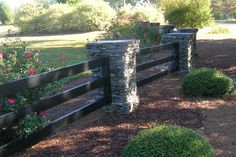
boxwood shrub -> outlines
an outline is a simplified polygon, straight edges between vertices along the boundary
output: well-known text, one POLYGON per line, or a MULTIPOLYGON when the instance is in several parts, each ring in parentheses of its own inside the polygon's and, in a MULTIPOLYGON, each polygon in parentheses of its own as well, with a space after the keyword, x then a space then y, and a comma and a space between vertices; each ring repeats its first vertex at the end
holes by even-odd
POLYGON ((153 128, 144 130, 139 132, 138 133, 125 148, 122 155, 124 157, 213 157, 214 153, 213 149, 206 139, 201 136, 192 130, 187 128, 171 125, 160 125, 153 128))
POLYGON ((234 90, 233 80, 222 72, 213 69, 207 68, 201 68, 192 71, 184 78, 182 86, 184 92, 186 96, 193 97, 221 97, 225 95, 226 94, 231 94, 234 90))

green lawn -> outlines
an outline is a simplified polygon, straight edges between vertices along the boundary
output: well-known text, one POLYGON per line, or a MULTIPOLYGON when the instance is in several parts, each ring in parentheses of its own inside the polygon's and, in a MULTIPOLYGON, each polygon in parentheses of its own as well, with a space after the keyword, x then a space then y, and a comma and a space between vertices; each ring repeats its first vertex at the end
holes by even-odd
MULTIPOLYGON (((93 32, 74 34, 53 35, 43 36, 27 36, 21 37, 21 40, 26 42, 28 48, 38 51, 40 56, 40 60, 45 63, 48 63, 50 66, 57 67, 60 62, 59 59, 60 56, 65 55, 66 59, 65 63, 66 65, 75 64, 84 61, 88 60, 87 54, 85 48, 85 44, 89 41, 93 41, 104 33, 105 32, 101 32, 97 31, 98 32, 93 32)), ((0 43, 4 41, 6 39, 3 37, 1 38, 0 39, 0 43)))
POLYGON ((236 19, 232 19, 230 20, 215 20, 216 23, 223 23, 232 24, 236 24, 236 19))
POLYGON ((39 50, 40 57, 41 61, 48 64, 53 66, 57 66, 59 62, 59 57, 65 54, 66 58, 65 64, 68 65, 77 63, 88 60, 89 59, 86 52, 85 48, 85 44, 89 41, 95 40, 100 34, 101 36, 101 32, 89 32, 91 33, 76 34, 68 35, 54 36, 42 37, 42 40, 27 40, 28 47, 33 49, 35 50, 39 50))
POLYGON ((85 47, 86 42, 82 42, 75 44, 75 41, 63 40, 55 40, 51 41, 30 41, 26 43, 28 43, 28 47, 34 50, 39 50, 40 58, 41 61, 48 64, 53 66, 57 66, 59 62, 59 57, 65 55, 66 57, 65 64, 68 65, 77 63, 88 60, 87 54, 84 45, 85 47))

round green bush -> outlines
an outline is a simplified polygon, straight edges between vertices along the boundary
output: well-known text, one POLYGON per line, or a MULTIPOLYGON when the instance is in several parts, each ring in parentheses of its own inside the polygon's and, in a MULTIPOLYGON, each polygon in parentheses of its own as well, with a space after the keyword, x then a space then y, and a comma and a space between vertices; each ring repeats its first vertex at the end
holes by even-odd
POLYGON ((184 78, 182 86, 183 89, 185 94, 186 95, 190 97, 221 97, 225 95, 226 94, 231 94, 234 90, 233 80, 222 72, 213 69, 207 68, 202 68, 191 71, 185 78, 184 78))
POLYGON ((160 125, 153 128, 144 130, 139 132, 131 141, 125 148, 123 152, 123 157, 213 157, 214 153, 213 149, 205 138, 202 137, 192 130, 184 127, 169 125, 160 125))

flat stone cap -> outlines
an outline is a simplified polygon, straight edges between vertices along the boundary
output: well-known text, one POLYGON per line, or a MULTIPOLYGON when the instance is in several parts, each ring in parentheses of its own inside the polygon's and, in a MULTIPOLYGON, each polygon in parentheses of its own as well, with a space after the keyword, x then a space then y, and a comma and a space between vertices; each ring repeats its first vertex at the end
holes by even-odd
POLYGON ((134 43, 141 42, 139 40, 133 39, 128 39, 126 40, 104 40, 92 42, 87 43, 90 44, 99 44, 97 45, 104 44, 121 44, 134 43))
POLYGON ((190 35, 188 36, 194 35, 194 33, 190 33, 180 32, 176 32, 174 33, 167 33, 167 35, 190 35))
POLYGON ((138 44, 139 46, 140 40, 131 39, 129 40, 104 40, 93 42, 91 42, 86 44, 86 49, 101 49, 105 48, 106 49, 122 51, 128 47, 132 46, 133 45, 137 45, 135 46, 136 48, 138 44))

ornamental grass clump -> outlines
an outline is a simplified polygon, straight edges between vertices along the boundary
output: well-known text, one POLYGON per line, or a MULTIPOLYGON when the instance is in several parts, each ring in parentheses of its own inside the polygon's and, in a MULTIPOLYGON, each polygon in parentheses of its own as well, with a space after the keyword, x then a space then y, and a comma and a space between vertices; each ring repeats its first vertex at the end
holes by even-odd
POLYGON ((185 78, 184 78, 182 86, 184 92, 186 96, 193 97, 221 97, 227 94, 231 94, 234 92, 234 88, 233 81, 230 77, 219 71, 213 69, 207 68, 202 68, 191 71, 185 78))
POLYGON ((206 139, 190 129, 178 126, 170 125, 159 125, 155 127, 138 132, 138 133, 125 148, 122 155, 124 157, 214 157, 214 153, 213 149, 206 139))

